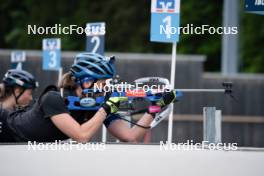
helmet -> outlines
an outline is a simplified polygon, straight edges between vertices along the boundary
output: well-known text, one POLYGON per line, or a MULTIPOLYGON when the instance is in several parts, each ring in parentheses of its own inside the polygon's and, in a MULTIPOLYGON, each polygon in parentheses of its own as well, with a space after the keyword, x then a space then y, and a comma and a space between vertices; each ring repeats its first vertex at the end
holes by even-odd
POLYGON ((84 59, 88 61, 89 61, 89 60, 93 62, 96 61, 109 61, 109 57, 106 57, 96 53, 84 52, 86 53, 80 53, 77 55, 76 56, 74 60, 74 63, 76 63, 80 60, 84 59))
POLYGON ((25 89, 36 89, 34 88, 38 87, 38 83, 35 79, 33 75, 26 71, 13 69, 11 69, 7 71, 3 79, 3 83, 7 86, 13 87, 14 86, 19 86, 25 89))
POLYGON ((111 78, 115 75, 115 71, 114 62, 115 58, 113 56, 111 57, 106 57, 99 54, 93 53, 81 53, 76 56, 74 63, 71 68, 71 72, 73 76, 77 79, 81 79, 85 77, 89 77, 94 79, 98 79, 111 78))

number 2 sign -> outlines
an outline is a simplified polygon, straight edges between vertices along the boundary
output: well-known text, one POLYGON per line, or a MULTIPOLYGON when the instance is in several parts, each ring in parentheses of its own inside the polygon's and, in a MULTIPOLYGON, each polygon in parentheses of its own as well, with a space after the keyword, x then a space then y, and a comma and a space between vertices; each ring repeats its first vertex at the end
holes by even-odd
POLYGON ((88 52, 97 53, 103 55, 104 53, 104 39, 106 31, 105 28, 105 23, 103 22, 97 23, 88 23, 86 24, 86 28, 85 30, 87 38, 86 45, 86 51, 88 52))
POLYGON ((42 48, 43 46, 43 70, 59 70, 61 66, 61 40, 58 38, 51 38, 49 39, 43 39, 42 48))

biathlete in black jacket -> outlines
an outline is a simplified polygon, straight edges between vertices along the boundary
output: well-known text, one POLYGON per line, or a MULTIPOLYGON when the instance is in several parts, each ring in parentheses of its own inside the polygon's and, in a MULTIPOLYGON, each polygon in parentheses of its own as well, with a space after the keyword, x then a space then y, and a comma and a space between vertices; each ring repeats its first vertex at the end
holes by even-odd
POLYGON ((39 86, 34 77, 34 76, 26 71, 22 70, 10 69, 12 70, 8 70, 4 76, 3 81, 4 82, 0 84, 0 142, 14 142, 13 135, 12 137, 11 132, 7 125, 7 118, 9 118, 9 114, 17 109, 22 108, 28 105, 32 100, 32 93, 35 88, 39 86))
MULTIPOLYGON (((64 100, 59 91, 46 91, 31 108, 24 111, 18 111, 11 114, 7 121, 8 126, 15 136, 16 141, 25 141, 52 142, 56 140, 64 140, 70 138, 78 142, 86 142, 90 140, 100 128, 103 123, 112 135, 123 141, 135 142, 142 138, 147 131, 148 130, 135 125, 131 129, 127 123, 119 118, 119 115, 115 114, 118 110, 120 101, 122 101, 122 97, 111 97, 101 105, 98 111, 70 111, 68 110, 64 100)), ((76 56, 75 62, 71 67, 70 72, 65 74, 59 84, 63 91, 64 96, 67 95, 82 97, 83 89, 88 89, 93 87, 97 83, 113 77, 115 73, 114 63, 106 57, 97 54, 89 53, 81 53, 76 56)), ((149 113, 145 113, 136 124, 144 126, 149 126, 155 116, 149 113)), ((165 94, 161 100, 161 105, 167 105, 174 101, 176 97, 174 90, 165 94)))

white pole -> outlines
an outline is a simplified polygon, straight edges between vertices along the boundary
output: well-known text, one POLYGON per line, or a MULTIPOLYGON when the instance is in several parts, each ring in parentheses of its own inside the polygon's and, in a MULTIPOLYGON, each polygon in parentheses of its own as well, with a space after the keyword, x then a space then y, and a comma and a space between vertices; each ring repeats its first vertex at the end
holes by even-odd
POLYGON ((60 69, 58 71, 58 82, 62 79, 63 69, 61 66, 60 69))
MULTIPOLYGON (((60 69, 58 71, 58 80, 57 84, 59 84, 60 80, 61 82, 63 72, 63 68, 61 66, 60 69)), ((63 98, 64 93, 64 89, 62 88, 60 88, 60 93, 63 98)))
POLYGON ((18 62, 17 66, 16 67, 17 70, 22 70, 22 62, 18 62))
MULTIPOLYGON (((172 54, 171 71, 171 78, 170 76, 171 89, 174 89, 175 85, 174 83, 175 81, 176 64, 176 50, 177 44, 175 43, 173 43, 172 50, 172 54)), ((172 138, 173 122, 173 109, 174 109, 172 105, 172 110, 169 116, 168 125, 168 137, 167 142, 170 143, 172 142, 172 138)))
POLYGON ((106 142, 107 134, 107 130, 105 126, 103 124, 102 129, 102 142, 105 143, 106 142))

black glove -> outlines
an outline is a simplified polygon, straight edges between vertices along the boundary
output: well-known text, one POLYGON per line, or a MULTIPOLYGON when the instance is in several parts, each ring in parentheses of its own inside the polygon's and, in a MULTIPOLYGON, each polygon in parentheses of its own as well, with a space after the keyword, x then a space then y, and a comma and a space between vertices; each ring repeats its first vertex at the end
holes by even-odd
POLYGON ((127 101, 128 99, 128 97, 110 97, 106 102, 102 104, 102 108, 104 109, 107 114, 107 115, 112 113, 116 113, 117 112, 119 108, 120 102, 127 101))
POLYGON ((176 101, 176 92, 177 91, 173 90, 169 92, 165 92, 162 96, 162 97, 156 104, 162 107, 163 107, 170 104, 171 103, 176 101))

